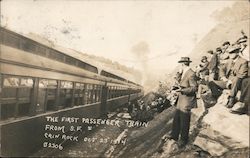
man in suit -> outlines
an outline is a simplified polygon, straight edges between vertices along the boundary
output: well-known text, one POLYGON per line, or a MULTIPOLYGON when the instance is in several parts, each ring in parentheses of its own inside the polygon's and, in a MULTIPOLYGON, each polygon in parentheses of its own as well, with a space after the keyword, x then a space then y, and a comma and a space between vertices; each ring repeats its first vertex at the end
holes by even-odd
POLYGON ((176 107, 177 107, 173 122, 172 130, 170 138, 176 140, 174 141, 178 141, 179 137, 180 134, 180 142, 179 140, 178 144, 180 148, 185 146, 188 142, 189 136, 189 131, 191 114, 191 110, 192 108, 197 106, 196 94, 197 88, 197 84, 195 76, 195 73, 189 66, 191 62, 189 57, 182 57, 180 61, 179 62, 181 65, 181 71, 182 71, 180 83, 180 88, 176 90, 179 94, 176 107))
POLYGON ((221 68, 220 73, 222 75, 220 81, 210 81, 208 85, 209 86, 211 90, 213 95, 216 97, 220 95, 223 89, 227 89, 225 88, 231 89, 231 90, 228 103, 227 102, 227 107, 230 108, 234 105, 235 101, 235 98, 238 91, 241 87, 242 80, 247 77, 248 73, 248 65, 247 60, 246 60, 239 56, 240 51, 240 47, 236 45, 235 45, 231 47, 230 47, 228 51, 230 59, 228 61, 225 65, 221 68))
POLYGON ((216 52, 214 52, 211 50, 210 50, 206 53, 210 54, 211 57, 208 65, 210 79, 211 78, 215 80, 219 79, 218 78, 219 66, 219 55, 218 57, 220 50, 218 47, 216 52))

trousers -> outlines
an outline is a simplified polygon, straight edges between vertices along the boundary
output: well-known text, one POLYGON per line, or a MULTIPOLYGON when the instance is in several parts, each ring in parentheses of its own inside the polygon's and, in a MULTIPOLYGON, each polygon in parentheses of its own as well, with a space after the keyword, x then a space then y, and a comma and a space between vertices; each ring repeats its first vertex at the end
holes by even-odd
POLYGON ((250 94, 250 77, 246 78, 245 77, 242 81, 241 89, 241 93, 239 101, 240 101, 248 105, 250 104, 250 96, 249 98, 250 94))
MULTIPOLYGON (((208 85, 211 90, 213 95, 218 96, 220 95, 223 89, 227 89, 227 85, 226 87, 227 82, 223 81, 210 81, 208 85)), ((232 81, 232 84, 230 89, 231 89, 230 95, 231 97, 235 97, 237 93, 241 88, 241 84, 242 80, 241 78, 234 78, 236 79, 232 81)))
POLYGON ((178 109, 177 108, 174 118, 172 128, 171 136, 174 140, 178 141, 180 134, 180 140, 185 144, 189 143, 188 142, 189 137, 189 133, 190 123, 191 113, 190 111, 184 112, 178 109))

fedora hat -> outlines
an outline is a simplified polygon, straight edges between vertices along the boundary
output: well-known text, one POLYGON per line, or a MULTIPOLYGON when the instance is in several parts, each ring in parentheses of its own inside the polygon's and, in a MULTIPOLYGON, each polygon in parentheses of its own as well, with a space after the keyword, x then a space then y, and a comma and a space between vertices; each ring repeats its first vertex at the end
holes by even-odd
POLYGON ((211 54, 215 54, 213 52, 213 50, 210 50, 208 51, 207 52, 207 53, 211 54))
POLYGON ((207 57, 206 56, 202 56, 201 60, 202 62, 207 61, 207 57))
POLYGON ((181 57, 181 60, 178 61, 178 63, 188 62, 188 63, 192 62, 189 57, 181 57))
POLYGON ((229 43, 231 42, 227 41, 225 42, 224 42, 222 46, 229 45, 231 44, 229 43))
POLYGON ((219 46, 217 49, 216 47, 216 52, 219 52, 217 51, 222 52, 222 50, 219 46))
POLYGON ((247 42, 247 37, 245 38, 240 38, 237 42, 237 44, 243 43, 247 42))
POLYGON ((234 45, 230 47, 229 46, 228 53, 230 54, 234 53, 238 53, 240 49, 241 49, 239 45, 234 45))

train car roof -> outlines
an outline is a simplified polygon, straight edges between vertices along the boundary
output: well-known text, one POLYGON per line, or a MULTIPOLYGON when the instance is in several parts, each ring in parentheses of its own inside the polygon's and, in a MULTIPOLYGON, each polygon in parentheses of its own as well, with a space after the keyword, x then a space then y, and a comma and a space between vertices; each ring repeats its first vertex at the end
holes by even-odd
POLYGON ((98 73, 100 74, 101 70, 103 70, 109 73, 114 74, 119 77, 131 82, 134 84, 138 85, 140 85, 131 81, 130 80, 132 79, 132 75, 128 73, 125 76, 124 73, 126 73, 118 70, 111 69, 111 68, 106 66, 100 62, 97 62, 92 59, 90 59, 90 56, 86 55, 83 53, 79 51, 73 50, 73 49, 60 46, 49 40, 44 38, 41 36, 37 34, 33 33, 26 34, 18 33, 9 29, 10 28, 0 27, 1 28, 2 28, 5 30, 15 34, 19 36, 24 36, 22 37, 30 39, 40 44, 44 45, 48 47, 56 50, 62 53, 77 59, 82 61, 85 62, 85 63, 95 67, 98 69, 98 73), (128 80, 128 77, 129 78, 131 79, 128 80), (130 76, 128 76, 129 74, 130 76))

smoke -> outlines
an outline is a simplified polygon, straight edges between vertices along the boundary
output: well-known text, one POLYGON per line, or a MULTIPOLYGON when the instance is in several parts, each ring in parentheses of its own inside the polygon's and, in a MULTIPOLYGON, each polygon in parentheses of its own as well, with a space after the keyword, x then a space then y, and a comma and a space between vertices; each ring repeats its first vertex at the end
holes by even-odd
POLYGON ((154 82, 154 78, 151 77, 154 75, 151 75, 148 64, 149 57, 148 56, 150 52, 149 44, 145 41, 141 41, 133 46, 132 45, 131 51, 135 56, 136 57, 136 61, 138 62, 142 69, 142 83, 145 89, 145 91, 149 90, 155 86, 153 80, 154 82))
POLYGON ((149 46, 147 42, 143 41, 142 41, 138 43, 133 46, 131 50, 134 55, 136 56, 137 60, 141 63, 144 70, 147 70, 147 65, 148 55, 150 52, 149 46))

